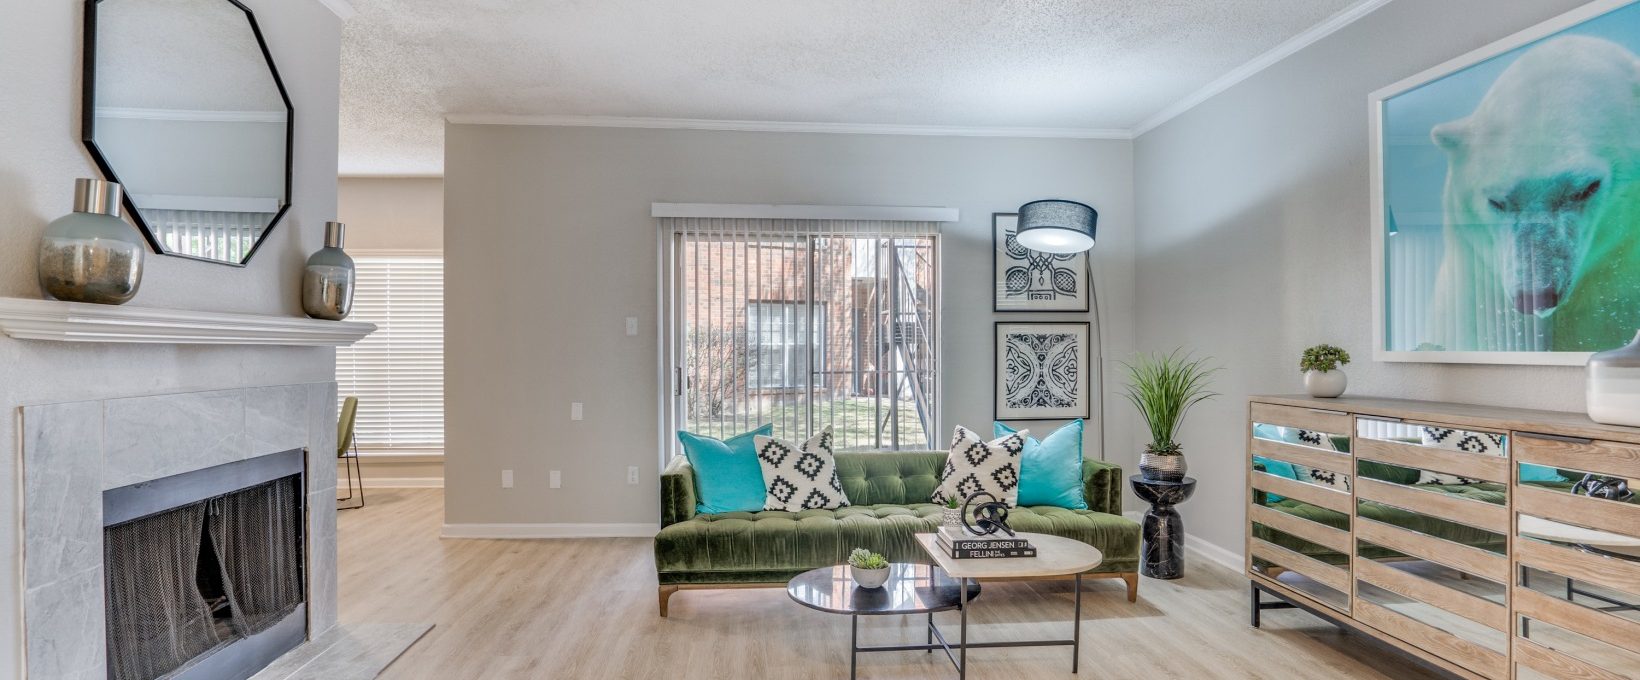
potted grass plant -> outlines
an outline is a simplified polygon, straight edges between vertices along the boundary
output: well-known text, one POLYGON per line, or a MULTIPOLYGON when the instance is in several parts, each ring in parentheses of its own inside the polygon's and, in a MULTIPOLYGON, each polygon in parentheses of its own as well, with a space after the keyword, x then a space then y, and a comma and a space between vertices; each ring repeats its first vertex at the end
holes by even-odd
POLYGON ((1303 373, 1306 390, 1313 398, 1335 398, 1343 394, 1347 386, 1347 377, 1338 366, 1350 363, 1351 359, 1347 351, 1333 345, 1321 344, 1306 349, 1301 356, 1300 368, 1303 373))
POLYGON ((1169 354, 1140 355, 1132 364, 1123 363, 1130 376, 1123 394, 1138 410, 1147 423, 1151 439, 1140 459, 1140 471, 1145 479, 1159 481, 1182 481, 1187 470, 1187 464, 1176 436, 1186 414, 1196 405, 1217 395, 1208 389, 1212 376, 1220 368, 1208 366, 1207 359, 1198 359, 1177 350, 1169 354))
POLYGON ((856 548, 849 554, 848 561, 852 578, 860 588, 879 588, 883 586, 889 576, 889 563, 883 555, 863 548, 856 548))

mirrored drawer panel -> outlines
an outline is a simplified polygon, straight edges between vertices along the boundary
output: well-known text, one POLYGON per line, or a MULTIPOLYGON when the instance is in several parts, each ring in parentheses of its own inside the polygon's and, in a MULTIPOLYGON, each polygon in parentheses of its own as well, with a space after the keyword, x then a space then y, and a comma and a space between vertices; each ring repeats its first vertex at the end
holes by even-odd
POLYGON ((1503 583, 1444 564, 1425 559, 1359 539, 1357 555, 1361 560, 1369 560, 1403 575, 1417 578, 1428 583, 1499 606, 1506 605, 1507 586, 1503 583))
POLYGON ((1278 494, 1254 489, 1251 494, 1252 505, 1291 515, 1296 518, 1344 531, 1349 530, 1351 520, 1349 514, 1292 498, 1284 497, 1278 494))
POLYGON ((1356 457, 1376 461, 1420 472, 1409 480, 1385 471, 1396 482, 1411 485, 1438 485, 1444 487, 1455 487, 1486 482, 1505 484, 1509 481, 1508 444, 1506 435, 1432 425, 1382 421, 1361 417, 1357 422, 1356 457))
MULTIPOLYGON (((1579 579, 1549 570, 1522 565, 1519 574, 1519 585, 1548 597, 1577 605, 1584 608, 1640 623, 1640 594, 1608 587, 1599 583, 1579 579)), ((1636 646, 1640 646, 1640 639, 1636 639, 1636 646)))
POLYGON ((1358 439, 1409 445, 1415 447, 1501 459, 1508 458, 1509 437, 1503 433, 1457 428, 1436 424, 1386 420, 1360 416, 1356 421, 1355 433, 1358 439))
POLYGON ((1303 574, 1258 557, 1253 557, 1252 564, 1255 572, 1277 581, 1283 585, 1331 608, 1344 612, 1349 612, 1349 595, 1342 590, 1331 587, 1303 574))
MULTIPOLYGON (((1603 671, 1622 677, 1640 678, 1640 655, 1637 651, 1608 643, 1559 625, 1526 617, 1519 617, 1517 634, 1532 644, 1569 658, 1571 663, 1562 662, 1552 655, 1532 654, 1517 647, 1516 659, 1525 667, 1537 666, 1569 672, 1573 670, 1565 667, 1585 664, 1591 667, 1590 674, 1574 675, 1570 677, 1602 677, 1592 673, 1603 671)), ((1568 677, 1564 675, 1551 676, 1522 674, 1516 677, 1568 677)))
POLYGON ((1501 535, 1509 531, 1509 513, 1506 506, 1509 496, 1507 484, 1463 478, 1452 478, 1444 474, 1395 464, 1357 459, 1356 494, 1357 498, 1464 525, 1501 535))
POLYGON ((1429 514, 1370 500, 1358 500, 1357 511, 1360 518, 1379 522, 1461 546, 1489 552, 1501 556, 1507 551, 1507 539, 1504 533, 1490 531, 1429 514))
POLYGON ((1438 606, 1388 590, 1359 579, 1356 585, 1356 596, 1362 601, 1373 604, 1477 646, 1488 651, 1500 654, 1507 654, 1508 633, 1475 621, 1438 606))
POLYGON ((1351 431, 1351 415, 1342 412, 1262 403, 1253 403, 1250 408, 1252 423, 1304 430, 1310 432, 1326 434, 1347 439, 1351 431))

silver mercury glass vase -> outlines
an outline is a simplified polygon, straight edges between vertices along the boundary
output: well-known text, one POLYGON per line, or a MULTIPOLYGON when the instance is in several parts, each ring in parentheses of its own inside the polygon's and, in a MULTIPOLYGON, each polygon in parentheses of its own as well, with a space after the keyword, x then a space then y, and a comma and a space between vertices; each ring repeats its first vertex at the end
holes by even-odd
POLYGON ((1626 346, 1592 355, 1587 364, 1586 404, 1589 417, 1596 422, 1615 425, 1640 426, 1640 333, 1637 333, 1635 340, 1626 346))
POLYGON ((123 190, 120 184, 97 179, 81 178, 76 180, 73 212, 50 222, 42 236, 38 256, 38 280, 44 295, 58 300, 116 305, 128 302, 136 295, 141 282, 146 244, 120 216, 123 190))
POLYGON ((1147 452, 1141 454, 1139 466, 1143 478, 1152 481, 1178 482, 1183 480, 1188 470, 1187 462, 1183 454, 1164 455, 1147 452))
POLYGON ((307 260, 303 279, 302 300, 304 311, 311 317, 329 320, 342 320, 350 314, 355 285, 355 265, 351 257, 344 252, 345 224, 338 222, 327 222, 325 229, 325 246, 311 255, 307 260))

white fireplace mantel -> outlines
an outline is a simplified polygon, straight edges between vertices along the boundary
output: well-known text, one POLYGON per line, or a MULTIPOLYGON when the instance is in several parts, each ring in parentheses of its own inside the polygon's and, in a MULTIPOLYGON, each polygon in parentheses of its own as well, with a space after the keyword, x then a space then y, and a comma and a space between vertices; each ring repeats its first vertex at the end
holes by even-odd
POLYGON ((17 339, 104 343, 331 346, 349 346, 375 330, 377 326, 368 323, 276 316, 182 310, 133 306, 119 306, 19 298, 0 298, 0 332, 17 339))

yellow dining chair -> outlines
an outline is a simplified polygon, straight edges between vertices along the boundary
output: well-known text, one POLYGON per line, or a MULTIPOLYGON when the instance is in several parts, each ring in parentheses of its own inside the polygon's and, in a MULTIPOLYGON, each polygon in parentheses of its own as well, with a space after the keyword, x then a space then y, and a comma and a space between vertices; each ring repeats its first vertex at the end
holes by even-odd
POLYGON ((361 508, 365 505, 362 471, 360 466, 359 453, 354 431, 359 398, 350 396, 345 398, 342 405, 338 424, 337 455, 346 471, 348 492, 346 496, 338 498, 338 509, 352 509, 361 508), (357 504, 341 505, 352 501, 357 494, 357 504))

